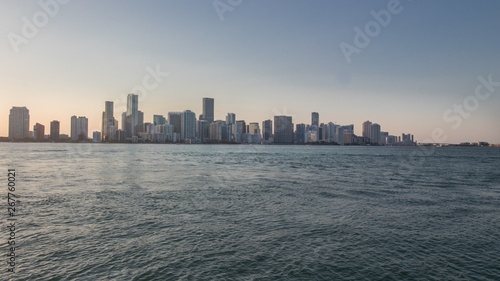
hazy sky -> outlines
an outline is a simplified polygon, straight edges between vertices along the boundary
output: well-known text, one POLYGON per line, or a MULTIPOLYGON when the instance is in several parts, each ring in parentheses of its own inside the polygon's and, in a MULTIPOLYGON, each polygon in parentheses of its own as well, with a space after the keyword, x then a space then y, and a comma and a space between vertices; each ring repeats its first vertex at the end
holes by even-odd
POLYGON ((140 97, 139 109, 145 113, 145 122, 152 121, 153 115, 189 109, 200 115, 203 97, 215 97, 215 119, 224 119, 228 112, 235 112, 238 119, 259 123, 280 114, 292 115, 294 123, 311 123, 311 111, 320 112, 320 123, 355 124, 355 133, 361 134, 361 122, 368 120, 378 123, 390 134, 413 133, 418 141, 430 139, 434 128, 442 128, 448 142, 475 141, 479 140, 500 143, 500 83, 500 49, 500 1, 403 1, 383 0, 379 1, 285 0, 217 0, 218 12, 213 0, 141 1, 105 1, 73 0, 56 8, 49 4, 51 15, 47 14, 39 3, 52 3, 56 0, 36 1, 0 1, 0 80, 0 136, 8 136, 8 117, 11 106, 27 106, 30 111, 30 128, 37 122, 44 124, 48 135, 51 120, 61 120, 61 133, 69 133, 70 117, 74 115, 89 117, 89 133, 101 130, 101 116, 106 100, 115 101, 115 117, 121 122, 121 114, 125 109, 125 96, 145 80, 150 89, 140 97), (375 24, 371 11, 388 10, 388 4, 392 10, 390 21, 375 24), (160 84, 148 78, 148 68, 168 72, 168 77, 160 76, 160 84), (481 100, 475 96, 479 76, 495 81, 488 87, 480 86, 481 100), (340 46, 342 42, 357 49, 348 62, 340 46), (369 41, 355 40, 356 26, 365 33, 368 24, 369 41), (467 104, 461 113, 453 106, 462 105, 467 104), (32 23, 37 30, 29 29, 32 23))

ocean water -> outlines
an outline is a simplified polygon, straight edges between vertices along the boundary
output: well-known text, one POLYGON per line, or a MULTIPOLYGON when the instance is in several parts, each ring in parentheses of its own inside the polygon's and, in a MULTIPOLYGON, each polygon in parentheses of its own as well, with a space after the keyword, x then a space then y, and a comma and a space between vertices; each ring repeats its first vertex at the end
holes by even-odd
POLYGON ((500 280, 500 148, 446 148, 390 147, 291 146, 99 144, 0 143, 1 192, 3 200, 2 224, 7 226, 7 168, 16 169, 16 194, 22 198, 17 202, 16 257, 16 274, 7 273, 8 233, 4 227, 0 234, 1 280, 500 280))

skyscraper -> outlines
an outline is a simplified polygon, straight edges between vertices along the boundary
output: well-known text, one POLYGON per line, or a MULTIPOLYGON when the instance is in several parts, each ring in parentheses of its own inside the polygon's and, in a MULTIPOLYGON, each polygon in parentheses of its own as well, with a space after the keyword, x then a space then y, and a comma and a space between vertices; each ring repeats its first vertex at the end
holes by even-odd
POLYGON ((129 94, 127 97, 127 110, 123 117, 122 118, 123 125, 122 126, 127 138, 134 137, 132 136, 137 136, 138 132, 137 131, 137 127, 139 123, 138 99, 138 95, 133 94, 129 94))
POLYGON ((263 139, 264 141, 268 141, 272 136, 272 120, 268 119, 270 120, 267 120, 263 121, 262 127, 263 135, 263 139))
POLYGON ((305 136, 305 131, 306 127, 305 124, 298 124, 296 125, 295 138, 295 142, 298 144, 304 144, 306 141, 305 136))
POLYGON ((209 124, 213 122, 214 120, 214 99, 212 98, 203 98, 203 103, 202 114, 200 119, 202 120, 206 120, 210 123, 209 124))
POLYGON ((45 129, 44 125, 37 123, 34 126, 34 130, 33 128, 35 140, 39 141, 43 141, 45 138, 45 133, 44 129, 45 129))
POLYGON ((372 123, 369 121, 365 121, 362 125, 362 136, 365 138, 371 138, 371 129, 372 123))
POLYGON ((182 113, 178 112, 169 112, 168 115, 168 124, 173 125, 173 133, 181 134, 181 125, 182 113))
POLYGON ((198 120, 196 123, 196 136, 202 144, 209 140, 209 126, 208 121, 204 120, 198 120))
POLYGON ((226 124, 235 124, 236 122, 235 114, 233 113, 228 113, 226 117, 226 124))
POLYGON ((29 130, 29 110, 25 107, 13 107, 10 111, 9 120, 9 139, 15 140, 16 139, 20 139, 29 138, 30 135, 29 130))
POLYGON ((109 141, 113 139, 114 137, 114 130, 116 130, 115 125, 116 121, 114 117, 114 103, 111 101, 106 101, 105 104, 105 111, 103 111, 102 120, 102 125, 101 136, 103 141, 109 141))
POLYGON ((59 141, 60 129, 60 122, 56 120, 55 120, 50 123, 50 139, 55 142, 59 141))
POLYGON ((370 130, 370 143, 373 144, 378 145, 380 142, 381 126, 378 124, 375 123, 371 125, 370 130))
POLYGON ((319 125, 319 113, 317 112, 312 112, 311 123, 311 125, 318 127, 319 125))
POLYGON ((195 113, 189 110, 187 110, 182 113, 181 124, 181 140, 194 140, 196 136, 196 117, 195 113))
POLYGON ((75 141, 80 140, 87 140, 88 138, 88 119, 85 117, 80 117, 72 116, 71 119, 71 140, 75 141))
POLYGON ((290 116, 275 116, 274 119, 274 143, 281 144, 293 144, 293 132, 294 134, 293 128, 292 117, 290 116))

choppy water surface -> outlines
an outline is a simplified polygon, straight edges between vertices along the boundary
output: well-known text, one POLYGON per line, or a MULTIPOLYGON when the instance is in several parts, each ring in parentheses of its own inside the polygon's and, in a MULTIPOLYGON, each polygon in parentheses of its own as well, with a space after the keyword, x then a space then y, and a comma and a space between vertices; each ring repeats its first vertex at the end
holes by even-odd
MULTIPOLYGON (((6 274, 6 262, 2 260, 1 280, 13 280, 500 280, 500 148, 441 148, 425 155, 419 148, 377 147, 272 146, 77 144, 27 144, 1 143, 0 147, 3 194, 7 193, 5 176, 8 168, 16 168, 18 193, 23 199, 18 208, 19 215, 17 274, 6 274)), ((6 257, 7 232, 1 231, 1 256, 6 257)), ((6 223, 7 204, 2 204, 3 223, 6 223)))

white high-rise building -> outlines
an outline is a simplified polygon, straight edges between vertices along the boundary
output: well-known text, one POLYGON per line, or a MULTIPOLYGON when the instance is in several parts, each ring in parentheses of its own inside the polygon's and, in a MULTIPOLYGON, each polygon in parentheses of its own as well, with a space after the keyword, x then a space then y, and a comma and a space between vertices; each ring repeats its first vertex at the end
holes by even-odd
POLYGON ((29 110, 25 107, 14 107, 10 110, 9 121, 9 139, 15 140, 16 139, 22 139, 30 137, 29 126, 29 110))
POLYGON ((88 138, 88 118, 84 117, 71 116, 71 140, 75 141, 78 140, 87 140, 88 138))

